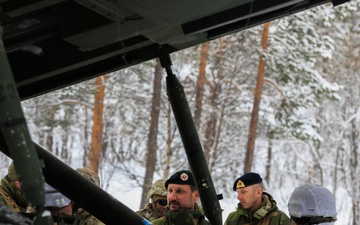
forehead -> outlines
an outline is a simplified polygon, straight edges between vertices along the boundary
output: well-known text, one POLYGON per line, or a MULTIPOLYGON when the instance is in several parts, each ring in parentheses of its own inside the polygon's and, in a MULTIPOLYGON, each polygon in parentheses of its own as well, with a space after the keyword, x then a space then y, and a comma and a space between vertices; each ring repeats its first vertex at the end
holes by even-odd
POLYGON ((168 185, 168 190, 171 189, 177 189, 188 190, 192 189, 190 187, 190 185, 182 184, 172 184, 172 183, 168 185))
POLYGON ((254 189, 254 185, 250 185, 252 186, 243 187, 245 188, 239 188, 235 190, 238 192, 248 192, 253 190, 254 189))

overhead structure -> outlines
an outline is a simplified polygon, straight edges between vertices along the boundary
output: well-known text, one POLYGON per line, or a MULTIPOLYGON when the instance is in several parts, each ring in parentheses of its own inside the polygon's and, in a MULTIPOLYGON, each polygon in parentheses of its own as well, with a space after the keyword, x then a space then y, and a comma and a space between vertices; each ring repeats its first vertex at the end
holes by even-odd
MULTIPOLYGON (((191 125, 191 133, 188 126, 180 126, 182 140, 201 195, 207 205, 204 210, 212 225, 221 225, 221 209, 214 188, 202 151, 187 103, 181 85, 171 71, 170 53, 196 45, 322 4, 330 3, 330 0, 187 0, 178 1, 156 0, 0 0, 0 79, 0 107, 10 107, 0 113, 0 151, 14 159, 17 168, 26 193, 32 195, 41 214, 43 203, 43 179, 55 188, 82 206, 106 224, 117 224, 121 221, 130 224, 148 225, 149 221, 144 219, 70 168, 44 149, 30 140, 25 120, 20 107, 20 101, 52 91, 159 57, 168 74, 167 80, 168 92, 176 120, 180 124, 191 125), (39 174, 34 181, 34 170, 39 174), (71 189, 66 185, 72 183, 71 189), (35 165, 31 162, 39 160, 35 165)), ((347 0, 332 0, 333 5, 341 4, 347 0)), ((0 220, 6 213, 6 209, 0 209, 0 220)))
MULTIPOLYGON (((329 3, 329 0, 195 0, 170 1, 166 0, 33 0, 16 1, 3 0, 0 3, 0 22, 4 29, 3 40, 19 94, 21 100, 29 98, 67 86, 101 75, 134 65, 157 57, 157 49, 159 45, 166 46, 170 53, 180 50, 278 18, 322 4, 329 3)), ((345 0, 336 0, 337 5, 345 0)))

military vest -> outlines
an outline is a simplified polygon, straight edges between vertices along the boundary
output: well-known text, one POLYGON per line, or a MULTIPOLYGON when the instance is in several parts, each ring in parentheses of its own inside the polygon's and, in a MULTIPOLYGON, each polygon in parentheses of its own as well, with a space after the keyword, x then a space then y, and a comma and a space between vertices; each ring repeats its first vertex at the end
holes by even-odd
POLYGON ((253 218, 252 220, 248 220, 250 219, 245 217, 240 217, 235 221, 231 222, 227 222, 226 225, 236 224, 237 225, 289 225, 290 223, 290 221, 286 218, 283 217, 279 211, 268 212, 263 218, 257 219, 253 218))
POLYGON ((13 198, 0 186, 0 194, 3 198, 5 202, 6 205, 10 208, 16 212, 20 212, 21 211, 19 207, 13 198))
POLYGON ((199 209, 197 205, 195 210, 183 209, 179 209, 171 211, 167 205, 167 207, 164 216, 158 219, 150 221, 153 225, 210 225, 210 223, 206 220, 202 209, 199 209))
POLYGON ((149 221, 151 221, 159 218, 158 214, 155 211, 151 203, 148 203, 145 208, 142 209, 136 212, 139 215, 143 217, 149 221))
POLYGON ((263 192, 263 201, 262 205, 258 210, 253 213, 243 208, 239 202, 237 211, 235 211, 229 214, 225 222, 225 225, 290 225, 290 221, 288 217, 285 213, 278 209, 275 201, 272 196, 265 192, 263 192))

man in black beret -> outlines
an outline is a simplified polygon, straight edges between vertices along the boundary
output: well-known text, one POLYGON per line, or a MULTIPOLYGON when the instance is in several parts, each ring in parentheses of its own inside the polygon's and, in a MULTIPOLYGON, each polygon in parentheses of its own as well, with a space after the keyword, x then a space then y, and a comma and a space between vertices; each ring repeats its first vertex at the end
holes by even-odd
POLYGON ((154 225, 211 225, 205 218, 203 210, 200 208, 196 202, 199 198, 199 193, 196 187, 195 182, 193 176, 191 172, 187 170, 180 170, 171 176, 165 183, 165 187, 167 190, 167 196, 168 206, 167 206, 163 217, 150 221, 154 225))
POLYGON ((237 192, 237 198, 239 201, 237 210, 229 214, 225 222, 225 225, 249 225, 247 224, 256 225, 289 225, 290 223, 289 217, 277 207, 276 202, 270 194, 263 192, 263 188, 262 179, 260 175, 256 173, 250 172, 243 175, 236 179, 233 185, 233 190, 237 192))

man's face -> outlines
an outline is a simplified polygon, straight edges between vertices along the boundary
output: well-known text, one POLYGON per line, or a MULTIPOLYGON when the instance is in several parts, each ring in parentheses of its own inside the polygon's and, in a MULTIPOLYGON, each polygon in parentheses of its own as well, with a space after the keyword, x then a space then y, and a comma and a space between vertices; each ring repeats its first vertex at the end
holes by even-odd
POLYGON ((21 184, 19 180, 15 180, 14 182, 13 180, 13 184, 15 188, 21 191, 22 189, 21 188, 21 184))
POLYGON ((257 185, 254 185, 243 188, 239 188, 235 191, 237 191, 237 198, 240 202, 240 203, 245 209, 249 209, 251 211, 257 210, 259 206, 260 207, 262 200, 262 188, 257 185))
POLYGON ((71 203, 66 206, 60 209, 62 210, 59 210, 59 213, 61 213, 65 215, 69 215, 69 216, 73 215, 73 212, 72 203, 71 203))
POLYGON ((167 197, 165 196, 156 196, 156 199, 153 205, 154 205, 155 208, 157 213, 160 215, 158 216, 163 216, 166 208, 167 202, 167 197))
POLYGON ((182 208, 186 208, 189 209, 194 210, 195 203, 198 198, 199 198, 199 194, 197 190, 192 191, 190 185, 169 184, 168 187, 168 193, 167 195, 168 203, 170 210, 174 210, 182 208))

